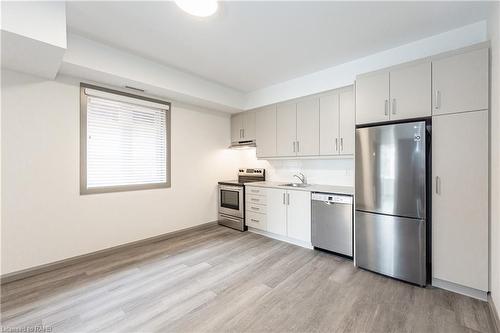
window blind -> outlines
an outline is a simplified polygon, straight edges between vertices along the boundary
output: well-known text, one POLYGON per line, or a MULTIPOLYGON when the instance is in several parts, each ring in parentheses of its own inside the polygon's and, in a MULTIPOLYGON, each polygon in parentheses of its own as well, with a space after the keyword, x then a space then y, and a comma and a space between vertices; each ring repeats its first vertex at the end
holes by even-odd
POLYGON ((130 103, 94 96, 87 96, 87 179, 87 189, 93 189, 103 187, 167 183, 167 115, 167 104, 164 109, 130 103))

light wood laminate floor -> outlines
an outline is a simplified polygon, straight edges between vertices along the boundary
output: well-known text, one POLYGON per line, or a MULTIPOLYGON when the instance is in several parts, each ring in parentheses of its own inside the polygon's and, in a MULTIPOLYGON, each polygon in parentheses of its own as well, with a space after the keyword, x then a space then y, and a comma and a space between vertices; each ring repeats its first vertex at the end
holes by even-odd
POLYGON ((435 288, 420 288, 353 267, 351 261, 323 252, 306 249, 248 232, 243 233, 219 226, 210 226, 174 238, 130 249, 109 256, 67 267, 3 285, 1 301, 2 326, 10 328, 43 325, 55 332, 103 331, 107 332, 357 332, 494 332, 487 303, 435 288))

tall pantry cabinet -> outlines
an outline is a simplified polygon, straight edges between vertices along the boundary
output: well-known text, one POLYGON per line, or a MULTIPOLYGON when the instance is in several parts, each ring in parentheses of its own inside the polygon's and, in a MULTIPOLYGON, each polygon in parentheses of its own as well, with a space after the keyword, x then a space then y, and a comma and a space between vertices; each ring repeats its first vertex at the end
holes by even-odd
POLYGON ((488 291, 488 261, 489 157, 488 87, 489 83, 488 66, 488 47, 433 60, 432 155, 432 266, 433 284, 440 286, 450 282, 484 293, 488 291))

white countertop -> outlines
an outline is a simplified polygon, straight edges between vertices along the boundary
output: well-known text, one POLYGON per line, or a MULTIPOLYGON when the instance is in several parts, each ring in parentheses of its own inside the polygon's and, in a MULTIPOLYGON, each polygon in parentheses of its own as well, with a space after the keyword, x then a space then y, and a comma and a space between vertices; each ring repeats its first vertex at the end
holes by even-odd
POLYGON ((282 185, 288 183, 283 181, 282 182, 270 181, 263 181, 261 182, 256 182, 246 183, 245 186, 265 187, 272 188, 295 190, 311 192, 321 192, 339 194, 350 195, 354 195, 354 186, 338 186, 330 185, 310 184, 306 187, 298 187, 284 186, 282 185))

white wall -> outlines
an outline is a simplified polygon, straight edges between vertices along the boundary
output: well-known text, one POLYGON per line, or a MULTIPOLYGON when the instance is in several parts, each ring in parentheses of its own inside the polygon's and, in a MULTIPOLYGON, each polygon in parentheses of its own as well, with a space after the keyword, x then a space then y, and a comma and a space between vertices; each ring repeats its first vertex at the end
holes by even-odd
POLYGON ((491 184, 490 189, 491 193, 490 212, 490 235, 491 239, 490 260, 491 265, 490 270, 490 285, 491 295, 497 310, 500 311, 500 5, 497 1, 492 7, 491 13, 488 24, 488 32, 491 43, 491 120, 490 124, 491 128, 491 161, 490 168, 491 176, 490 180, 491 184))
POLYGON ((225 149, 230 143, 230 126, 229 115, 203 110, 172 103, 172 188, 80 196, 79 190, 79 84, 67 78, 50 81, 11 71, 2 71, 2 120, 1 125, 2 143, 2 236, 1 267, 4 274, 188 227, 216 220, 217 212, 217 180, 235 178, 239 156, 236 151, 225 149))
POLYGON ((487 40, 487 27, 485 21, 476 23, 423 39, 374 54, 297 78, 255 91, 247 94, 247 102, 246 109, 250 109, 312 94, 334 89, 352 84, 355 79, 356 75, 388 67, 410 61, 483 42, 487 40))
POLYGON ((266 180, 273 181, 294 182, 298 182, 298 179, 292 176, 300 172, 306 175, 308 182, 312 184, 319 184, 343 186, 354 186, 354 161, 352 158, 342 159, 313 159, 291 160, 259 160, 256 158, 255 149, 239 150, 240 157, 240 167, 260 167, 266 169, 266 180))
POLYGON ((1 32, 1 67, 52 79, 56 78, 66 47, 66 20, 65 1, 22 1, 1 1, 1 32))
POLYGON ((21 1, 1 1, 1 29, 20 35, 24 36, 63 48, 66 48, 66 9, 65 2, 61 1, 31 1, 27 2, 21 1))

